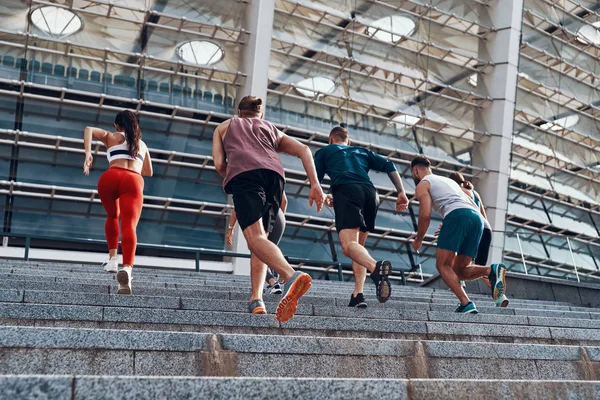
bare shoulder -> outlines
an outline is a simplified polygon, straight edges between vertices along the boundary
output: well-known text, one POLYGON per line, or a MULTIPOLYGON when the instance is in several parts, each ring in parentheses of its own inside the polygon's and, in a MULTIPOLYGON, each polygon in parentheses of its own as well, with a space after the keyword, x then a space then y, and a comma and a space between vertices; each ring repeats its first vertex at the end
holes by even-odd
POLYGON ((416 196, 418 197, 429 193, 430 185, 430 183, 426 180, 421 180, 417 186, 415 192, 416 196))
POLYGON ((215 134, 220 134, 218 135, 222 137, 223 139, 227 132, 227 130, 231 122, 231 119, 228 119, 219 124, 215 130, 215 134))

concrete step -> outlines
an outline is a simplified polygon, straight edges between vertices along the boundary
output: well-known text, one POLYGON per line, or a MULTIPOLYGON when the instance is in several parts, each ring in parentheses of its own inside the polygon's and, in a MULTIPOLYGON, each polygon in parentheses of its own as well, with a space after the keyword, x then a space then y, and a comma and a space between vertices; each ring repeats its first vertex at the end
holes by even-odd
POLYGON ((555 381, 521 380, 517 381, 420 379, 402 380, 378 379, 278 378, 235 378, 141 377, 49 375, 21 376, 9 375, 0 377, 0 397, 18 400, 35 398, 65 400, 114 399, 161 399, 180 400, 193 398, 219 399, 223 398, 241 400, 251 398, 286 400, 331 400, 361 398, 381 398, 399 400, 430 400, 434 398, 457 399, 482 399, 486 398, 559 400, 568 399, 591 399, 600 397, 600 382, 590 381, 555 381))
MULTIPOLYGON (((138 269, 134 276, 137 285, 148 287, 175 287, 185 289, 193 289, 202 286, 209 290, 245 291, 249 290, 249 280, 245 276, 241 281, 239 276, 234 280, 221 280, 230 275, 218 274, 192 274, 188 277, 171 272, 170 276, 166 276, 161 272, 156 274, 156 269, 149 273, 140 273, 138 269)), ((0 281, 9 279, 20 280, 48 281, 49 276, 58 282, 68 282, 74 280, 81 284, 109 284, 114 285, 114 276, 100 271, 94 272, 97 268, 75 273, 66 273, 62 270, 42 271, 33 275, 30 269, 23 267, 10 273, 0 271, 0 281)), ((427 301, 431 298, 435 301, 450 301, 456 304, 456 297, 448 291, 437 292, 427 289, 396 286, 393 294, 408 295, 421 301, 427 301)), ((325 281, 313 280, 313 291, 319 291, 323 289, 322 295, 348 295, 353 289, 353 283, 347 282, 325 281)), ((563 308, 570 307, 570 303, 511 299, 514 304, 534 304, 546 307, 558 306, 563 308)), ((489 296, 473 295, 472 299, 477 302, 489 300, 489 296)), ((366 295, 373 297, 368 290, 366 295)))
POLYGON ((0 308, 0 325, 23 325, 148 330, 193 331, 212 331, 233 333, 280 334, 286 335, 400 338, 442 340, 497 341, 516 343, 551 343, 596 344, 600 341, 600 331, 595 320, 564 319, 490 315, 464 315, 452 313, 417 313, 407 310, 394 316, 400 319, 386 319, 360 312, 353 317, 327 316, 312 315, 305 309, 306 314, 298 314, 291 320, 282 324, 276 321, 274 315, 251 315, 247 313, 169 309, 156 309, 129 307, 116 307, 1 303, 0 308))
POLYGON ((0 374, 65 374, 102 375, 108 372, 118 375, 145 375, 212 376, 216 373, 221 376, 277 377, 378 378, 392 379, 413 378, 444 379, 490 379, 581 380, 589 378, 590 371, 600 372, 600 347, 588 346, 562 346, 498 343, 431 341, 255 335, 109 330, 13 327, 0 327, 0 345, 3 349, 0 374))
MULTIPOLYGON (((235 300, 229 300, 230 297, 220 298, 202 298, 171 296, 124 296, 112 294, 29 290, 0 289, 0 302, 38 304, 87 305, 124 307, 219 311, 230 312, 245 312, 247 305, 246 295, 235 300)), ((382 304, 372 301, 372 306, 364 310, 347 307, 347 299, 323 299, 316 297, 305 296, 299 305, 299 314, 331 316, 401 319, 408 315, 415 315, 419 318, 429 312, 445 313, 449 314, 448 318, 455 318, 455 305, 451 304, 392 301, 382 304)), ((600 313, 594 313, 579 311, 557 311, 542 309, 484 307, 480 306, 480 315, 489 314, 506 316, 533 317, 549 317, 559 319, 598 320, 585 322, 586 327, 597 327, 596 323, 600 321, 600 313)), ((265 296, 265 300, 269 311, 273 313, 281 296, 265 296)), ((580 321, 567 321, 571 324, 585 324, 580 321)), ((209 292, 197 292, 203 295, 210 296, 209 292)), ((217 292, 218 297, 223 297, 221 292, 217 292)))
MULTIPOLYGON (((246 301, 249 297, 249 290, 208 290, 211 288, 203 285, 181 287, 163 286, 154 282, 146 285, 139 282, 134 276, 133 285, 134 295, 143 295, 173 297, 182 297, 246 301)), ((12 290, 57 291, 68 293, 90 293, 103 294, 116 293, 117 287, 115 283, 102 282, 90 283, 83 283, 79 280, 69 280, 54 282, 46 280, 25 279, 27 280, 0 279, 0 291, 12 290)), ((434 299, 412 296, 401 289, 394 291, 394 295, 388 303, 392 306, 402 306, 406 304, 428 307, 434 310, 454 310, 457 304, 455 298, 439 299, 434 299)), ((325 291, 318 288, 311 288, 303 301, 315 305, 332 305, 347 306, 350 296, 325 291)), ((511 303, 511 310, 523 309, 556 312, 555 317, 562 313, 568 313, 573 307, 545 305, 539 305, 535 302, 524 302, 516 300, 511 303)), ((490 296, 473 300, 478 302, 478 307, 481 312, 500 313, 505 313, 507 310, 497 309, 490 296)), ((366 299, 371 307, 381 307, 373 294, 366 294, 366 299)), ((574 307, 578 312, 589 313, 597 310, 592 308, 574 307)), ((272 296, 266 293, 265 300, 278 300, 280 296, 272 296)))

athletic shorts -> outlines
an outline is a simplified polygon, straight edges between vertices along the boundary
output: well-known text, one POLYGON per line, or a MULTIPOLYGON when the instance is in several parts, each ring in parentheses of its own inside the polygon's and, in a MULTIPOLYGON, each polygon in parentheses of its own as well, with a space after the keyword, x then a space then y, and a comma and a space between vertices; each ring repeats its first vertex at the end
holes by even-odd
POLYGON ((379 198, 376 190, 372 185, 358 184, 344 184, 333 186, 332 191, 334 199, 334 207, 336 228, 338 232, 344 229, 354 229, 359 228, 361 232, 373 232, 375 228, 375 223, 377 212, 379 205, 379 198))
POLYGON ((443 220, 443 224, 438 239, 438 248, 455 252, 461 255, 476 258, 483 231, 484 224, 480 213, 470 208, 461 208, 450 212, 443 220))
POLYGON ((277 245, 278 245, 283 235, 286 225, 285 216, 283 212, 280 207, 277 213, 274 220, 271 231, 268 236, 268 240, 277 245))
POLYGON ((486 266, 488 261, 489 253, 490 248, 492 240, 492 231, 488 228, 484 228, 481 240, 479 245, 478 250, 477 256, 475 260, 475 265, 486 266))
POLYGON ((275 171, 264 169, 258 169, 245 172, 238 175, 231 179, 224 190, 233 195, 234 207, 237 215, 238 221, 242 231, 262 218, 264 228, 267 233, 271 232, 279 209, 284 188, 284 179, 275 171))

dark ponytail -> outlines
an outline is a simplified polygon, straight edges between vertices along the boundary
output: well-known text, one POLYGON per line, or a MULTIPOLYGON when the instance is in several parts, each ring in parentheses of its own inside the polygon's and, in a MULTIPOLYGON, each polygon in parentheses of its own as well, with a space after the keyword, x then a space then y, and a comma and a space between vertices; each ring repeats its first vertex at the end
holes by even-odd
POLYGON ((124 131, 128 145, 128 150, 131 157, 137 157, 139 152, 139 143, 141 139, 142 135, 136 115, 132 111, 128 110, 123 111, 118 113, 115 118, 115 124, 124 130, 124 131))

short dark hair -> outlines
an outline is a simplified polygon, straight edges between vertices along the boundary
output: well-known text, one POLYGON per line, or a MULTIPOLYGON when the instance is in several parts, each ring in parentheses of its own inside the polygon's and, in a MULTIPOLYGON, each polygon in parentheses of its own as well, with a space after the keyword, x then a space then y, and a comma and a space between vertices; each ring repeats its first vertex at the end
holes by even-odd
POLYGON ((332 129, 329 135, 329 136, 334 138, 337 140, 342 141, 346 141, 349 137, 349 131, 345 128, 341 126, 337 126, 332 129))
POLYGON ((423 156, 417 156, 412 160, 411 165, 411 169, 419 165, 421 165, 429 168, 430 166, 431 168, 431 163, 429 159, 427 157, 423 156))

